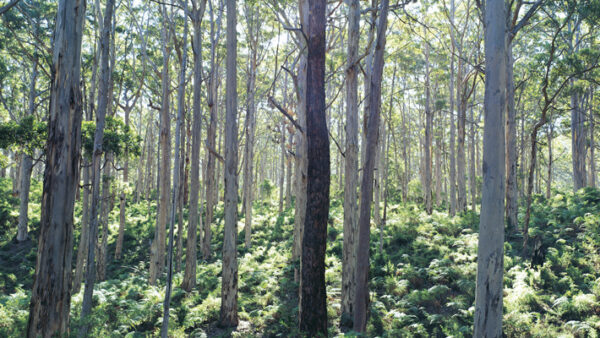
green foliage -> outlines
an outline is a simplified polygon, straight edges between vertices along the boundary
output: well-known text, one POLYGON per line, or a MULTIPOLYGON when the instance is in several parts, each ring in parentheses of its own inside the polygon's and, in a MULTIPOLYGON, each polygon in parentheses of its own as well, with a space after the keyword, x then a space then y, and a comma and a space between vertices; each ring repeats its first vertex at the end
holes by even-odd
POLYGON ((0 123, 0 148, 7 149, 16 147, 21 149, 32 155, 35 149, 42 149, 44 148, 47 135, 47 123, 38 121, 32 116, 26 116, 18 122, 11 121, 4 123, 0 123))
MULTIPOLYGON (((126 125, 122 118, 108 116, 106 120, 103 139, 102 150, 105 152, 110 152, 118 157, 122 157, 127 149, 130 156, 140 156, 142 139, 130 127, 126 125)), ((84 121, 82 124, 82 142, 85 155, 90 157, 93 152, 94 144, 94 136, 96 128, 95 122, 91 121, 84 121)))

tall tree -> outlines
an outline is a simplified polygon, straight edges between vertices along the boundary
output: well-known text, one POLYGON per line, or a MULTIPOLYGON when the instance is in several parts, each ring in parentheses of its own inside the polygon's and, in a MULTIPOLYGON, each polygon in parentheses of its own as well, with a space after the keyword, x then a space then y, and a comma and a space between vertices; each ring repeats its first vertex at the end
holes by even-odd
POLYGON ((300 330, 312 336, 319 334, 327 336, 327 318, 325 276, 325 257, 329 208, 330 168, 329 139, 326 120, 325 87, 326 21, 326 0, 314 0, 308 2, 308 26, 306 31, 308 52, 307 58, 306 87, 306 137, 308 153, 307 188, 307 202, 302 247, 299 322, 300 330))
POLYGON ((356 282, 354 316, 354 331, 361 332, 366 332, 367 314, 369 301, 368 282, 371 202, 373 197, 373 179, 375 163, 375 156, 379 133, 379 125, 381 117, 381 86, 384 64, 384 55, 386 40, 387 20, 389 8, 389 0, 382 0, 381 11, 377 28, 377 35, 370 82, 370 92, 369 101, 370 111, 367 124, 367 143, 365 147, 364 164, 361 184, 358 244, 357 249, 356 282))
POLYGON ((237 228, 238 176, 237 172, 238 160, 238 155, 237 80, 237 16, 235 0, 227 0, 227 47, 226 70, 226 109, 225 138, 225 195, 224 218, 225 224, 224 228, 223 251, 222 255, 223 259, 220 323, 224 327, 236 326, 238 322, 237 303, 238 272, 237 267, 237 228))
POLYGON ((506 8, 504 0, 487 0, 483 9, 484 13, 485 37, 485 91, 484 104, 485 116, 484 120, 483 181, 478 256, 476 291, 476 302, 474 324, 474 337, 502 337, 502 331, 503 296, 504 246, 505 155, 497 149, 505 149, 504 121, 506 105, 506 8))
MULTIPOLYGON (((85 283, 84 295, 82 303, 81 318, 84 319, 91 313, 93 292, 96 276, 96 248, 98 237, 100 194, 101 168, 101 162, 103 151, 104 130, 105 126, 110 86, 110 69, 109 65, 111 28, 114 6, 114 0, 109 0, 106 4, 103 18, 103 22, 101 26, 100 49, 101 58, 100 65, 100 84, 98 94, 98 108, 96 116, 96 129, 94 135, 94 144, 92 158, 92 198, 90 218, 89 222, 90 226, 88 238, 87 269, 85 283)), ((87 322, 80 329, 79 334, 82 338, 88 335, 89 325, 87 322)))
MULTIPOLYGON (((20 202, 18 224, 17 241, 21 242, 28 239, 28 224, 29 196, 32 170, 33 166, 33 160, 30 154, 24 152, 21 156, 20 171, 20 179, 19 198, 20 202)), ((38 57, 36 56, 33 61, 32 71, 30 80, 29 97, 28 107, 26 117, 33 115, 35 110, 36 86, 38 75, 38 57)))
POLYGON ((260 29, 259 20, 259 11, 253 8, 253 4, 249 4, 245 1, 246 22, 249 35, 248 35, 250 51, 249 62, 248 84, 247 91, 248 95, 247 100, 247 112, 245 122, 245 135, 246 139, 244 151, 245 163, 244 161, 243 186, 244 215, 245 221, 245 245, 248 249, 251 244, 253 191, 253 185, 254 143, 256 124, 256 104, 255 100, 256 88, 256 75, 258 64, 258 42, 260 29))
POLYGON ((342 315, 352 319, 355 288, 355 271, 356 263, 355 242, 357 229, 358 213, 357 193, 358 179, 358 81, 359 66, 358 53, 360 34, 360 0, 351 0, 348 4, 348 51, 346 75, 346 136, 344 188, 344 226, 343 230, 344 236, 342 266, 342 282, 341 297, 342 315))
POLYGON ((86 4, 84 0, 59 0, 55 25, 52 64, 52 82, 51 87, 46 155, 47 160, 44 178, 36 269, 31 299, 27 332, 28 337, 48 337, 68 334, 69 326, 73 221, 73 213, 76 191, 79 180, 79 168, 81 141, 82 97, 80 88, 81 46, 86 4))
POLYGON ((160 155, 159 194, 158 217, 154 240, 152 244, 149 281, 151 285, 155 284, 158 277, 163 271, 165 262, 166 242, 166 225, 168 217, 171 170, 170 158, 171 154, 170 111, 170 94, 169 63, 171 47, 169 43, 171 34, 171 21, 167 12, 166 4, 162 3, 162 20, 161 39, 163 63, 161 77, 162 101, 160 111, 160 155))
POLYGON ((207 0, 192 0, 192 6, 191 17, 194 33, 192 46, 194 54, 193 121, 191 156, 191 165, 190 178, 191 188, 189 194, 189 218, 186 247, 186 264, 182 288, 188 292, 192 290, 196 284, 197 244, 197 227, 199 222, 202 226, 202 220, 201 211, 199 211, 200 173, 200 158, 202 115, 201 107, 202 59, 202 20, 206 6, 207 0))

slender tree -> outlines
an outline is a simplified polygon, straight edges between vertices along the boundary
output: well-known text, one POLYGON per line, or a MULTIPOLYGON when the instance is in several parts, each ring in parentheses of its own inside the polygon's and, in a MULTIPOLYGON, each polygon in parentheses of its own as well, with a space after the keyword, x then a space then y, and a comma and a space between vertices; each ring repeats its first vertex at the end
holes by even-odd
POLYGON ((387 20, 389 8, 389 0, 383 0, 377 30, 377 35, 370 82, 370 111, 367 124, 367 143, 365 147, 364 164, 361 185, 358 244, 357 249, 356 283, 354 317, 354 330, 358 332, 366 332, 368 306, 369 302, 368 283, 369 261, 370 223, 371 203, 373 196, 373 179, 375 163, 375 149, 377 145, 381 115, 381 86, 384 64, 384 53, 386 41, 387 20))
POLYGON ((502 337, 502 321, 504 254, 504 208, 505 186, 505 155, 497 149, 505 149, 504 121, 506 105, 506 8, 504 0, 487 0, 484 7, 485 27, 485 96, 484 101, 485 117, 484 121, 483 182, 478 253, 476 292, 476 302, 474 324, 474 337, 502 337))
POLYGON ((237 92, 237 38, 236 27, 237 23, 236 0, 227 0, 227 40, 226 79, 226 104, 225 145, 225 207, 224 216, 225 220, 223 246, 223 260, 220 323, 224 327, 236 326, 238 322, 237 303, 238 272, 237 267, 237 228, 238 176, 237 172, 238 160, 238 141, 237 92))

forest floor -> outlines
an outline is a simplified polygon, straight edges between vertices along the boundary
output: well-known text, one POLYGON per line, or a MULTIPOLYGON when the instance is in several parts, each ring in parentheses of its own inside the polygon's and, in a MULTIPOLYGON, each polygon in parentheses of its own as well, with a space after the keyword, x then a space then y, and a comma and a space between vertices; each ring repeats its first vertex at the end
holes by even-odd
MULTIPOLYGON (((416 204, 391 204, 383 236, 383 251, 379 250, 379 230, 373 225, 371 243, 371 310, 367 335, 386 337, 467 337, 471 336, 474 308, 478 216, 470 212, 451 218, 441 209, 429 216, 416 204)), ((600 333, 600 190, 587 189, 577 194, 557 193, 550 201, 537 196, 534 205, 531 230, 532 242, 539 244, 533 264, 521 256, 521 236, 512 234, 505 244, 504 334, 508 337, 597 337, 600 333)), ((196 288, 188 294, 175 286, 171 303, 170 336, 214 337, 293 336, 297 334, 298 284, 294 280, 295 265, 290 262, 293 239, 293 207, 278 215, 275 198, 267 198, 254 204, 252 247, 248 251, 243 244, 243 217, 239 224, 238 264, 239 268, 239 325, 235 330, 219 328, 221 251, 223 223, 222 204, 218 205, 213 226, 212 260, 198 260, 196 288)), ((123 259, 115 262, 113 255, 118 226, 118 207, 111 213, 107 280, 98 283, 95 287, 91 337, 140 337, 157 335, 162 321, 162 303, 164 295, 164 277, 157 287, 148 285, 148 243, 153 236, 156 204, 144 201, 128 206, 123 259)), ((30 215, 33 240, 20 244, 14 242, 18 202, 10 193, 11 182, 0 179, 0 337, 21 337, 26 329, 29 300, 35 266, 41 183, 33 183, 30 215)), ((340 329, 340 300, 343 210, 340 196, 333 194, 332 198, 326 262, 327 297, 330 336, 344 335, 340 329)), ((77 331, 83 291, 73 295, 71 313, 72 333, 77 331)), ((174 274, 174 286, 180 285, 184 273, 174 274)), ((79 224, 81 205, 76 205, 76 228, 79 224)), ((76 243, 80 235, 77 227, 74 234, 76 243)))

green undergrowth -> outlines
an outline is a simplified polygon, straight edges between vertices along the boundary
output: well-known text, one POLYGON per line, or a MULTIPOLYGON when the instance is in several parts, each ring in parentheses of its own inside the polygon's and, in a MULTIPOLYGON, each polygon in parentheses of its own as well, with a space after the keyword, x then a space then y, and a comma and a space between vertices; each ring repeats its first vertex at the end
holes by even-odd
MULTIPOLYGON (((367 336, 394 337, 471 337, 474 312, 478 215, 470 212, 454 217, 440 210, 428 216, 418 204, 389 204, 385 229, 381 237, 377 226, 371 228, 370 313, 367 336)), ((505 244, 504 335, 508 337, 597 337, 600 331, 600 191, 588 189, 575 194, 557 192, 550 201, 536 196, 533 207, 528 260, 522 257, 522 237, 511 231, 505 244)), ((254 203, 252 245, 248 250, 244 245, 244 215, 240 214, 238 241, 239 291, 238 304, 240 325, 235 329, 219 328, 221 252, 223 224, 223 203, 217 206, 213 228, 212 258, 207 261, 199 259, 197 267, 197 286, 188 294, 179 288, 184 272, 175 273, 170 315, 170 337, 251 337, 255 336, 280 337, 297 336, 298 284, 295 278, 299 264, 291 261, 294 215, 293 206, 278 214, 276 200, 267 197, 254 203)), ((93 314, 88 319, 92 327, 91 336, 112 337, 142 337, 158 335, 162 321, 165 275, 156 286, 148 286, 149 244, 154 232, 156 205, 147 201, 128 204, 123 260, 115 261, 113 255, 118 227, 118 206, 111 212, 107 280, 96 284, 93 314)), ((10 201, 10 183, 4 179, 0 184, 3 193, 0 202, 0 222, 5 208, 9 219, 0 224, 0 234, 0 337, 22 337, 26 328, 30 292, 35 265, 36 240, 32 240, 28 246, 19 246, 14 242, 16 201, 10 201)), ((326 263, 327 298, 330 336, 357 336, 340 328, 341 263, 343 236, 343 207, 339 198, 331 202, 326 263)), ((74 333, 83 322, 79 318, 82 296, 81 292, 72 296, 71 329, 74 333)), ((34 235, 39 222, 39 200, 42 186, 38 184, 33 189, 32 216, 34 235)), ((81 208, 77 205, 75 240, 77 246, 81 208)))

